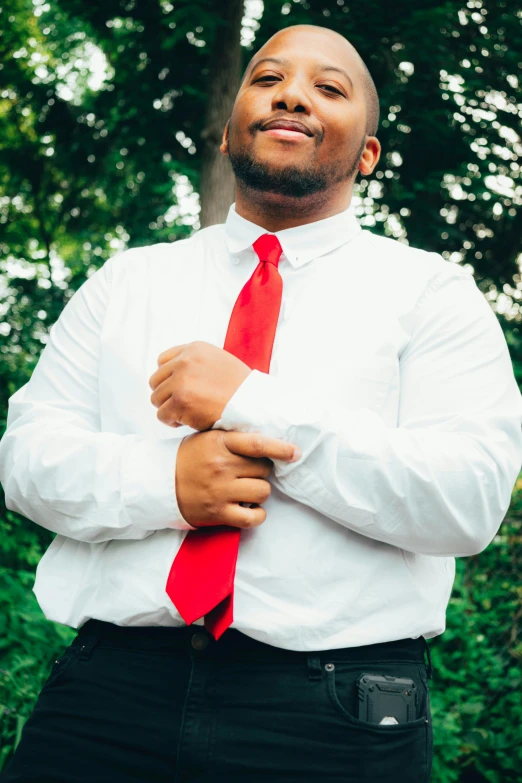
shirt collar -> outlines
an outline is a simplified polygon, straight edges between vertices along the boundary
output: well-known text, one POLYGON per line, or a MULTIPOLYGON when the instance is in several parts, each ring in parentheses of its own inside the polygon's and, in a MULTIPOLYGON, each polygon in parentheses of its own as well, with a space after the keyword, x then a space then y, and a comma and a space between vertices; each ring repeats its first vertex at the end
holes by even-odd
MULTIPOLYGON (((351 206, 347 209, 331 217, 310 223, 275 232, 281 244, 284 256, 293 267, 299 267, 315 258, 322 256, 346 243, 357 235, 362 230, 355 216, 355 209, 351 206)), ((225 224, 225 239, 228 250, 233 255, 238 255, 249 248, 254 255, 252 245, 263 233, 272 233, 260 226, 245 219, 235 211, 235 201, 230 207, 225 224)))

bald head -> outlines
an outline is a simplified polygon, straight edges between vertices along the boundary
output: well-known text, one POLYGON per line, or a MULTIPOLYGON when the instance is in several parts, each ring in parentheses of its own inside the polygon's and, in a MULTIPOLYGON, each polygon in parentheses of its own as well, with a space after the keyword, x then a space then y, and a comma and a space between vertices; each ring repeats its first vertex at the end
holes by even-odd
POLYGON ((300 24, 284 28, 273 35, 251 58, 245 69, 241 82, 242 84, 255 63, 263 57, 265 53, 276 40, 282 37, 284 38, 300 31, 306 31, 322 37, 329 36, 337 43, 336 50, 340 53, 341 59, 343 59, 343 49, 346 54, 346 60, 349 66, 355 65, 360 84, 364 94, 366 109, 366 135, 375 136, 378 131, 380 111, 378 94, 372 77, 365 63, 355 48, 344 36, 329 28, 313 25, 300 24))

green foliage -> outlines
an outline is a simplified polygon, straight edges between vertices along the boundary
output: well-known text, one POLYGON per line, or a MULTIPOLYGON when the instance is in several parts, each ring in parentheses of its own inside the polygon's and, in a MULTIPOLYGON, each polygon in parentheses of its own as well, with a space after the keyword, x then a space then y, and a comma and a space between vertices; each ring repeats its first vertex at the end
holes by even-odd
POLYGON ((515 783, 520 780, 522 761, 522 746, 520 739, 522 720, 522 638, 520 625, 522 620, 522 587, 520 581, 522 566, 522 478, 518 478, 510 508, 498 534, 490 546, 479 556, 458 560, 455 584, 448 608, 446 632, 431 642, 430 648, 436 672, 432 688, 432 706, 434 722, 436 760, 433 783, 489 781, 493 783, 515 783))
MULTIPOLYGON (((201 140, 207 95, 209 48, 223 23, 219 0, 107 0, 103 3, 61 0, 4 0, 0 14, 0 276, 0 406, 3 432, 9 396, 30 378, 49 331, 74 290, 113 253, 125 247, 175 240, 198 228, 197 213, 201 140), (102 65, 102 79, 95 84, 90 64, 94 55, 102 65)), ((520 3, 503 0, 369 0, 359 4, 346 0, 265 1, 261 22, 249 21, 256 43, 243 45, 243 64, 277 29, 300 22, 335 28, 353 42, 372 72, 380 97, 382 158, 373 176, 356 181, 354 200, 360 221, 366 227, 471 266, 482 291, 495 306, 510 350, 516 377, 522 387, 522 337, 520 333, 522 194, 520 182, 520 55, 522 36, 520 3)), ((432 687, 435 746, 434 783, 513 783, 521 779, 521 638, 522 480, 518 481, 506 519, 496 540, 479 556, 459 560, 445 633, 430 643, 436 672, 432 687)), ((76 634, 73 629, 45 620, 32 591, 35 569, 54 535, 12 512, 0 505, 0 769, 8 762, 52 663, 76 634)))
POLYGON ((44 616, 32 591, 34 580, 34 570, 0 568, 0 770, 4 767, 19 742, 23 726, 33 708, 40 690, 54 661, 74 638, 77 631, 59 624, 49 622, 44 616))

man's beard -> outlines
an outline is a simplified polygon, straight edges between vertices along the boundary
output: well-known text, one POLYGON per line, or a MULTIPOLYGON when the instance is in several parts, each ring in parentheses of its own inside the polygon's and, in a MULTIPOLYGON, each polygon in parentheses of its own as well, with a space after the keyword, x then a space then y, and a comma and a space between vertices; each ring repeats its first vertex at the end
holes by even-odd
POLYGON ((229 158, 236 179, 249 189, 297 198, 301 198, 325 191, 330 187, 344 180, 350 179, 357 170, 361 156, 366 144, 366 137, 363 137, 359 150, 345 170, 340 172, 340 166, 338 161, 332 162, 316 168, 291 166, 282 167, 276 170, 268 164, 260 162, 243 149, 235 150, 229 143, 229 158))

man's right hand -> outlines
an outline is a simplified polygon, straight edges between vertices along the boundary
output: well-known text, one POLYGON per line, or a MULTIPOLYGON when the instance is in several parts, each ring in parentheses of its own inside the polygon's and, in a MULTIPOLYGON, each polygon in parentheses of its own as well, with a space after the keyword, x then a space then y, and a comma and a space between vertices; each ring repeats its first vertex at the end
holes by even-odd
POLYGON ((295 461, 293 457, 295 446, 280 440, 266 437, 258 433, 243 433, 218 429, 194 433, 184 438, 179 448, 177 456, 175 482, 178 506, 185 521, 195 527, 226 525, 241 528, 250 528, 262 524, 266 518, 266 511, 260 506, 252 508, 241 506, 239 502, 261 504, 267 500, 271 492, 271 486, 267 479, 273 467, 272 459, 295 461))

